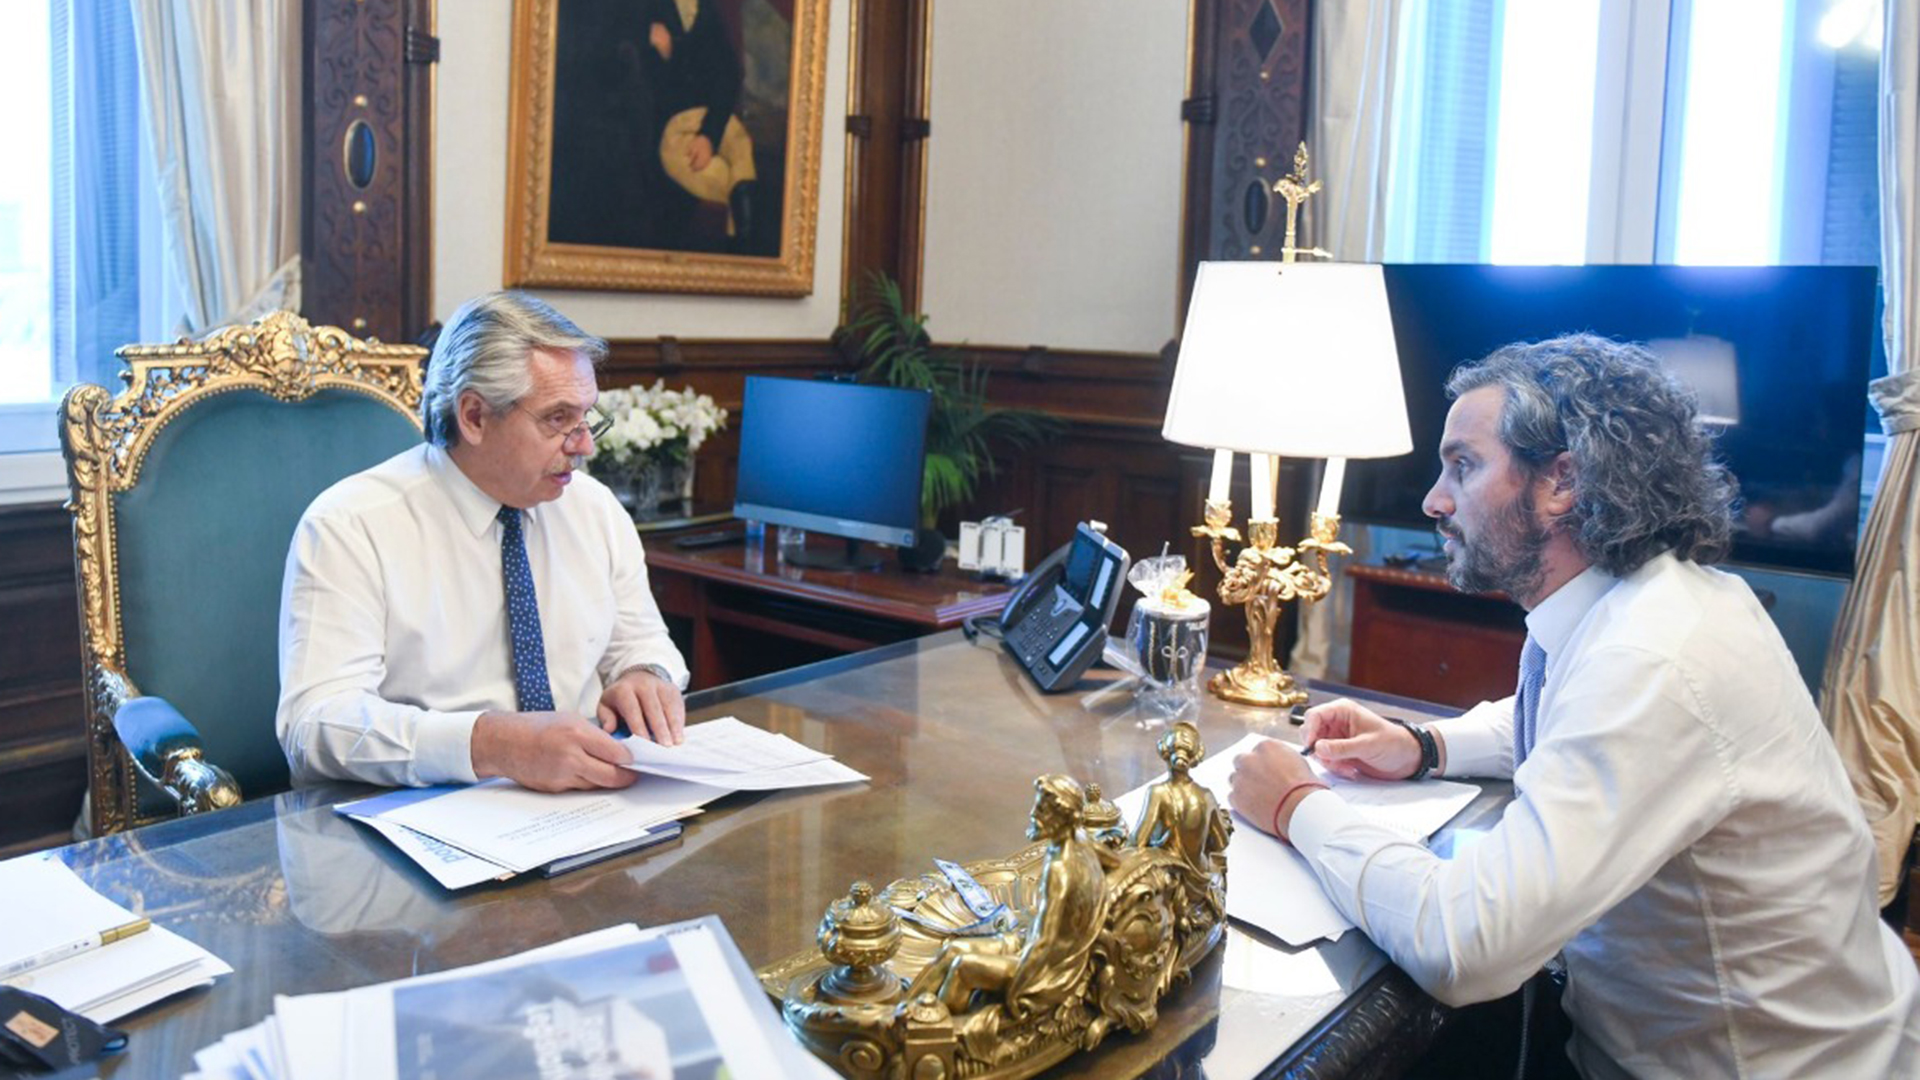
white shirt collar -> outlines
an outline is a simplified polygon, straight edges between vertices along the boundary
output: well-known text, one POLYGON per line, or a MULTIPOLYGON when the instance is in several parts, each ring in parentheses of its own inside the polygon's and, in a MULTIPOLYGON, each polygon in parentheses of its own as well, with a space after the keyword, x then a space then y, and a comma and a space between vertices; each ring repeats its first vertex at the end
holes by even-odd
POLYGON ((451 457, 447 450, 437 445, 428 444, 426 460, 429 470, 448 497, 460 519, 476 537, 484 535, 495 523, 502 504, 479 489, 451 457))
POLYGON ((1591 566, 1564 584, 1534 607, 1527 615, 1525 620, 1531 635, 1549 657, 1556 655, 1595 604, 1617 583, 1618 579, 1596 567, 1591 566))

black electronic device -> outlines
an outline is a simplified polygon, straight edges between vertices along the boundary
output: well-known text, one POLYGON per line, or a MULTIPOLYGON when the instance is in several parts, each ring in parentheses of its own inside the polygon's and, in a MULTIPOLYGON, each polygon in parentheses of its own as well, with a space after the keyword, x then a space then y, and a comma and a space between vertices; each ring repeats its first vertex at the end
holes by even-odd
POLYGON ((675 537, 671 542, 674 547, 681 549, 697 549, 730 545, 742 542, 745 537, 744 530, 739 527, 690 533, 675 537))
POLYGON ((750 376, 745 380, 734 516, 846 538, 845 551, 804 550, 784 557, 795 564, 830 569, 873 569, 881 565, 879 557, 860 557, 860 540, 910 547, 917 541, 925 458, 925 440, 932 395, 925 391, 828 381, 750 376))
POLYGON ((1025 577, 1010 598, 1001 617, 1003 644, 1042 691, 1053 692, 1070 688, 1103 651, 1130 561, 1127 552, 1104 535, 1104 526, 1095 521, 1079 524, 1072 541, 1046 558, 1025 577))
POLYGON ((1452 265, 1386 265, 1384 274, 1415 450, 1400 458, 1351 461, 1340 510, 1346 521, 1430 530, 1420 504, 1438 473, 1436 450, 1450 404, 1443 387, 1452 370, 1503 345, 1581 331, 1644 345, 1698 396, 1701 418, 1715 434, 1716 451, 1739 482, 1742 497, 1730 559, 1749 566, 1846 576, 1853 567, 1860 512, 1860 475, 1872 475, 1865 433, 1877 429, 1864 401, 1871 370, 1882 367, 1875 268, 1848 266, 1711 267, 1660 265, 1504 266, 1452 265))

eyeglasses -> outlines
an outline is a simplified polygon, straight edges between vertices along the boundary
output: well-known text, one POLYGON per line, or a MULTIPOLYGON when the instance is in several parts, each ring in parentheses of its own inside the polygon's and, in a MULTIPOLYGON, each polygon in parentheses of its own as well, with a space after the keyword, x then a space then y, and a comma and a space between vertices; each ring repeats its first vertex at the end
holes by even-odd
POLYGON ((597 406, 589 407, 578 422, 571 424, 538 416, 516 403, 514 407, 527 414, 548 437, 566 442, 574 440, 583 433, 593 440, 601 439, 613 426, 614 420, 599 410, 597 406))

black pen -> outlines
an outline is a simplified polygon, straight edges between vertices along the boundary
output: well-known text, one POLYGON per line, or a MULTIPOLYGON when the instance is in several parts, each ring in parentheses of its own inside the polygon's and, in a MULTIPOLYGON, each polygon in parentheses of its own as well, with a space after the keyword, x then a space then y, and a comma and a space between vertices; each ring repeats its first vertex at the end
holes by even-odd
POLYGON ((1310 757, 1314 756, 1315 744, 1305 744, 1299 751, 1302 757, 1310 757))

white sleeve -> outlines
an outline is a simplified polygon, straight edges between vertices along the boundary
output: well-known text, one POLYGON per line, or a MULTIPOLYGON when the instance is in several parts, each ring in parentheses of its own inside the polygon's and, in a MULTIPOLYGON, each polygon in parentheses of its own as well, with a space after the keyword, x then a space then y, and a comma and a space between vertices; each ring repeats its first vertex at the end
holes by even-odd
POLYGON ((671 639, 650 586, 644 552, 636 530, 623 511, 616 514, 617 521, 609 526, 612 561, 612 587, 617 605, 612 633, 598 667, 603 686, 639 665, 656 665, 665 670, 676 686, 684 690, 689 680, 688 665, 671 639))
POLYGON ((1440 732, 1446 746, 1444 775, 1451 777, 1508 778, 1512 773, 1512 711, 1513 697, 1509 697, 1497 701, 1480 703, 1462 715, 1430 724, 1428 728, 1440 732))
POLYGON ((394 786, 417 786, 449 782, 472 783, 471 736, 479 711, 442 712, 384 700, 378 695, 390 661, 385 649, 386 601, 377 552, 363 525, 356 520, 317 517, 310 512, 296 528, 283 580, 279 649, 281 690, 275 725, 296 785, 333 777, 394 786))
POLYGON ((1716 740, 1686 679, 1671 663, 1637 650, 1614 649, 1580 658, 1541 719, 1544 735, 1516 775, 1516 796, 1491 831, 1449 860, 1366 822, 1332 792, 1313 792, 1297 807, 1289 832, 1334 902, 1429 993, 1452 1006, 1490 999, 1512 991, 1574 936, 1642 885, 1733 807, 1716 740))

